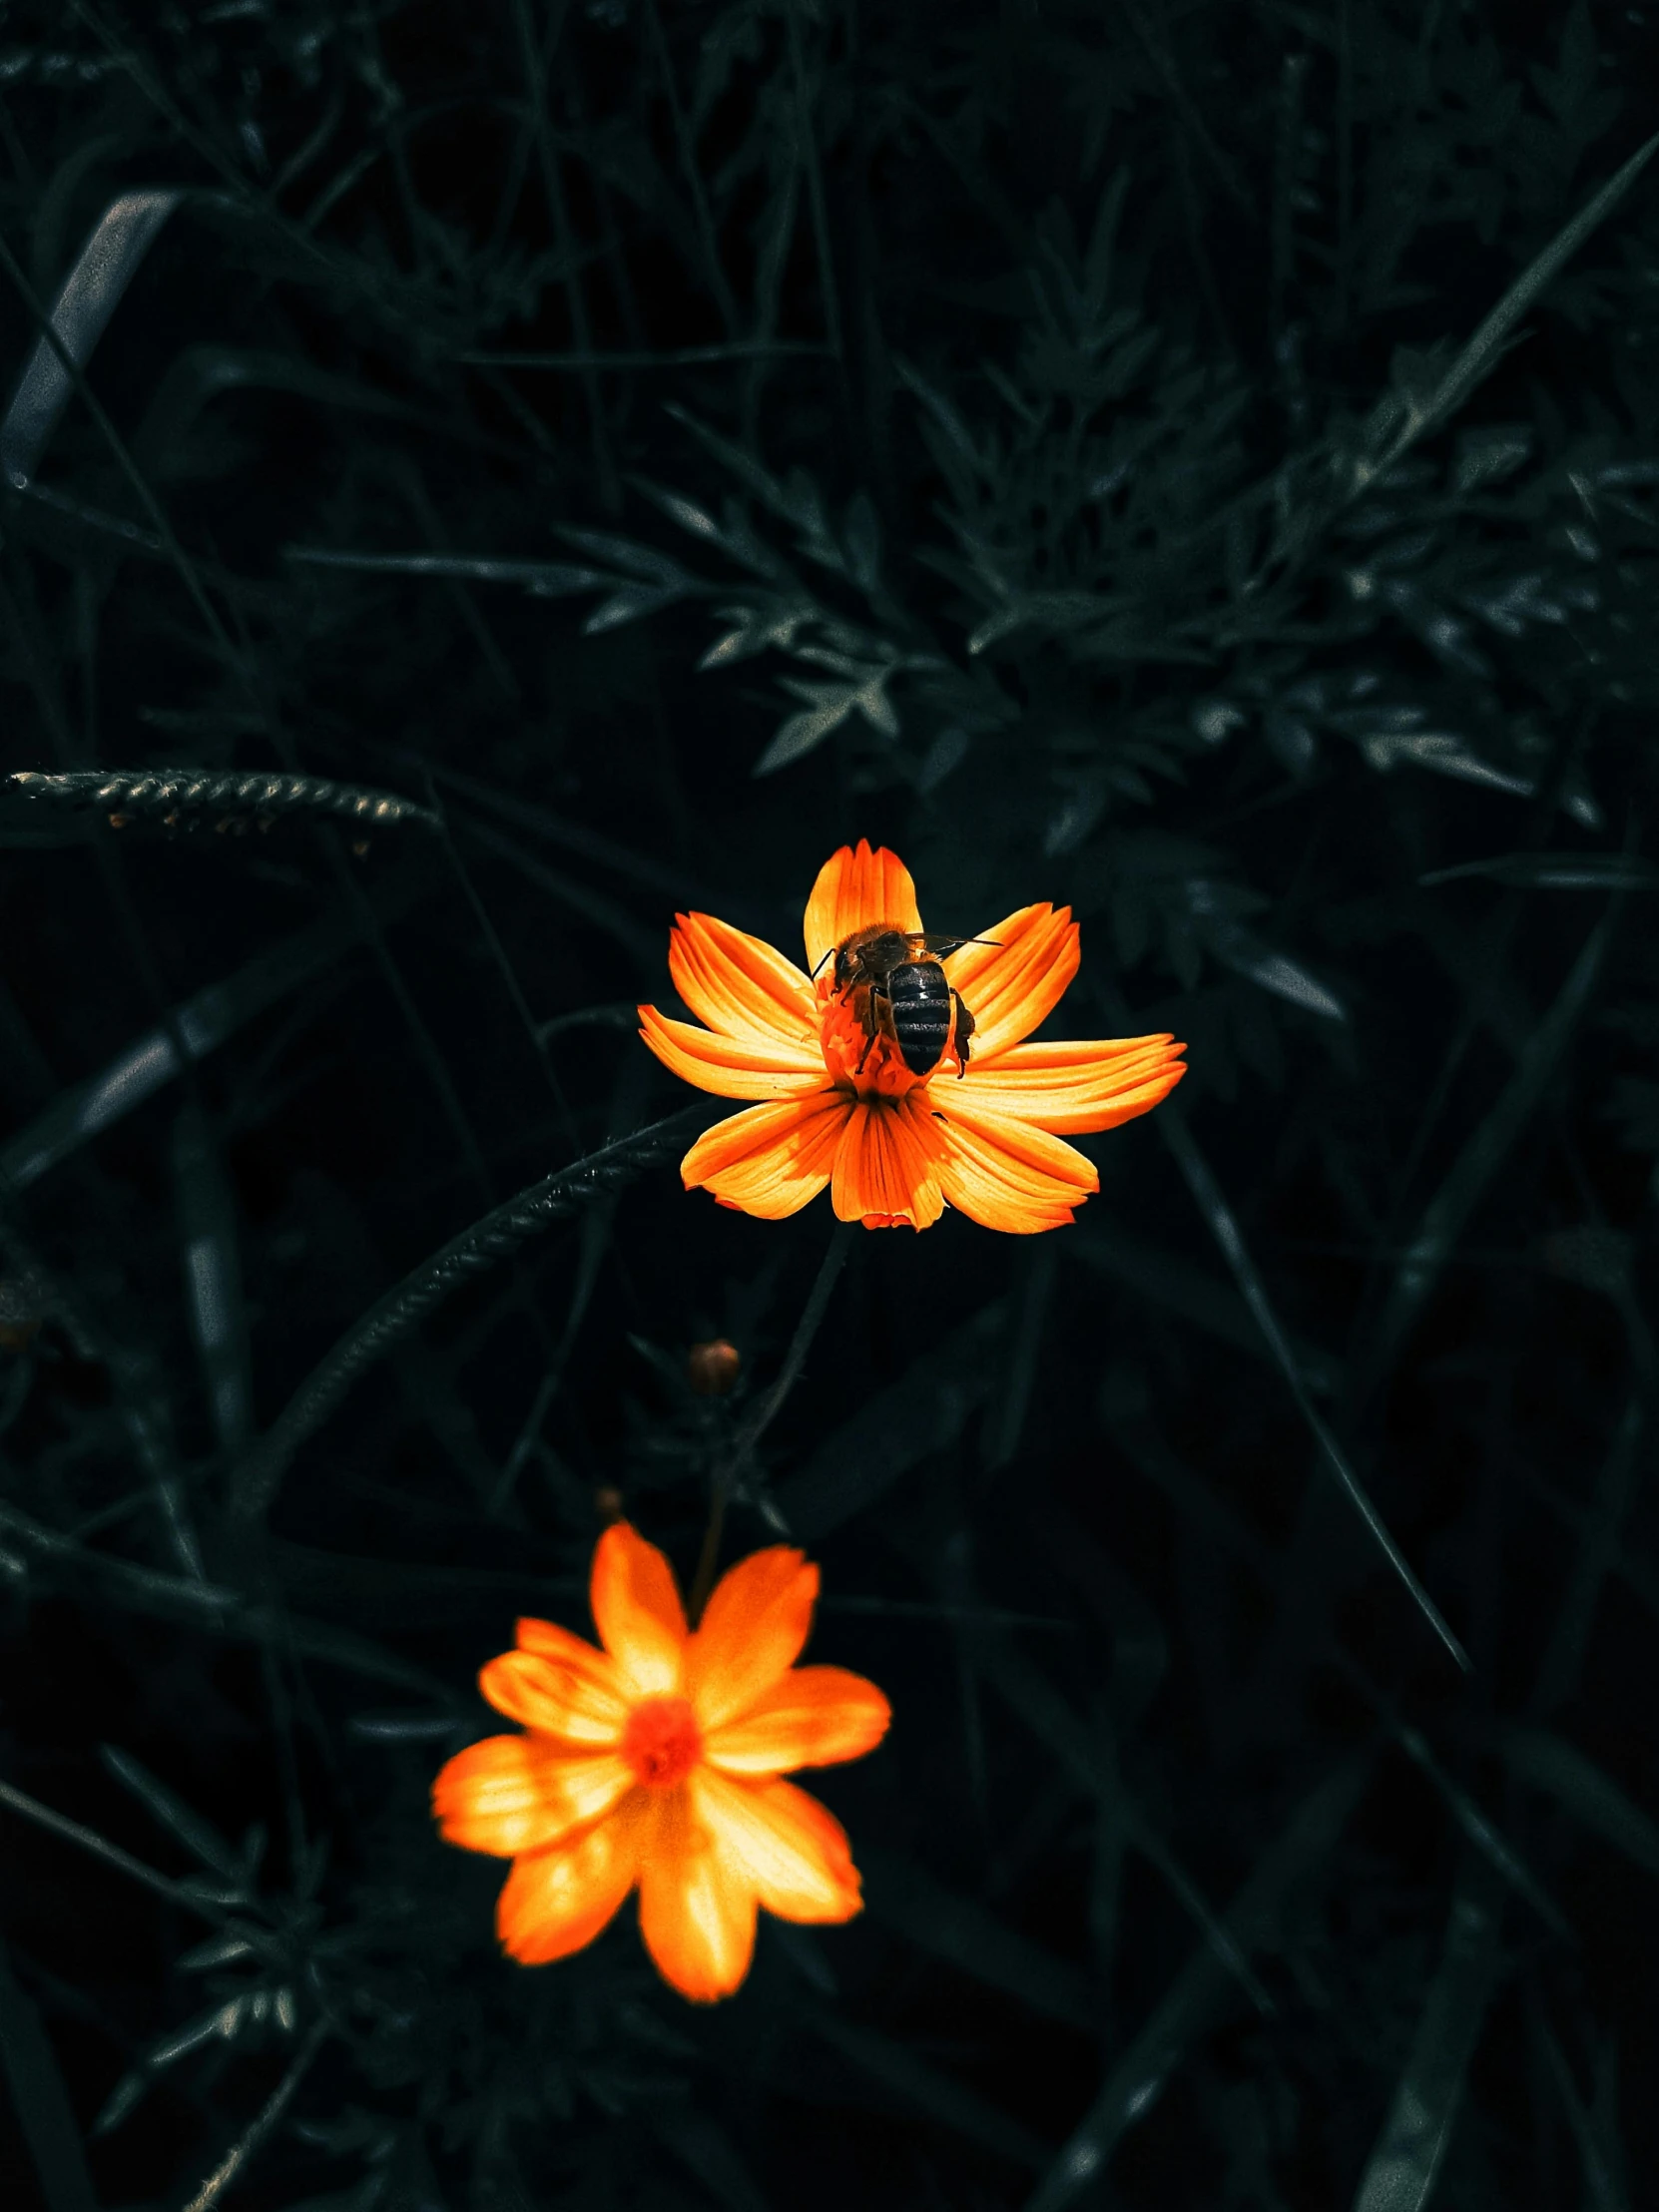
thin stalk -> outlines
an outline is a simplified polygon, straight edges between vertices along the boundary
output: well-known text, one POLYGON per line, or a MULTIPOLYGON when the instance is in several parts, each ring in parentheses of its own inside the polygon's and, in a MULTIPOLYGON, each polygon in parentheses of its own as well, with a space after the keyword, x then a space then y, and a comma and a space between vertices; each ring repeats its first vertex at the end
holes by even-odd
POLYGON ((648 0, 645 14, 654 54, 667 96, 679 159, 691 198, 704 261, 706 275, 726 328, 735 338, 740 328, 739 310, 719 256, 717 240, 703 179, 696 160, 696 151, 675 78, 672 57, 654 0, 648 0))
MULTIPOLYGON (((576 350, 584 354, 593 351, 591 326, 575 261, 574 238, 550 125, 545 96, 546 59, 538 53, 527 0, 511 0, 520 43, 527 99, 530 103, 545 192, 558 250, 565 264, 564 287, 576 350)), ((611 453, 598 383, 591 370, 582 374, 602 502, 609 511, 619 510, 622 496, 611 453)), ((562 21, 564 0, 559 0, 559 14, 562 21)))
POLYGON ((813 120, 797 6, 791 0, 786 15, 798 114, 798 132, 807 178, 828 342, 841 370, 843 389, 845 378, 844 342, 832 264, 827 208, 822 170, 813 120))
POLYGON ((163 1875, 97 1834, 5 1782, 0 1780, 0 1803, 44 1830, 71 1843, 174 1904, 218 1926, 224 1920, 224 1906, 163 1875))
POLYGON ((1353 46, 1350 0, 1337 0, 1338 77, 1337 82, 1338 241, 1336 272, 1337 323, 1339 330, 1346 330, 1353 234, 1354 192, 1353 46))
POLYGON ((779 1412, 800 1376, 809 1351, 824 1318, 835 1282, 847 1258, 856 1224, 837 1221, 809 1299, 777 1379, 740 1429, 711 1477, 710 1516, 691 1592, 689 1611, 694 1625, 700 1617, 714 1584, 727 1506, 758 1442, 779 1412))
POLYGON ((208 2212, 242 2173, 277 2125, 331 2029, 324 2020, 315 2022, 293 2061, 257 2116, 206 2179, 186 2208, 186 2212, 208 2212))

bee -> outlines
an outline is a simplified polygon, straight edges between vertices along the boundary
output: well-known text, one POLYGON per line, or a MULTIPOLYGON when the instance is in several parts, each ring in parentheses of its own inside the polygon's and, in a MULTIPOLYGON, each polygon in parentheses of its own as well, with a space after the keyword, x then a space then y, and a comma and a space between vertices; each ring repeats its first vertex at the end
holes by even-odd
POLYGON ((832 981, 837 993, 848 994, 868 1038, 856 1071, 860 1074, 879 1036, 893 1042, 908 1071, 919 1079, 932 1074, 948 1050, 954 1050, 959 1077, 966 1070, 974 1018, 946 976, 940 960, 965 944, 991 941, 902 930, 876 923, 855 931, 833 949, 832 981))

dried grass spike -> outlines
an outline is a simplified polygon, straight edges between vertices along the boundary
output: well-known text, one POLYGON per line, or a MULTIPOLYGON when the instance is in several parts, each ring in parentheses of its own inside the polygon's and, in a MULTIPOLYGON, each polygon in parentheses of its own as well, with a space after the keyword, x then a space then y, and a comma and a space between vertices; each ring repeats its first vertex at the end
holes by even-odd
POLYGON ((94 809, 108 814, 113 828, 151 820, 172 828, 213 817, 216 830, 240 834, 256 824, 264 830, 284 816, 323 816, 387 828, 409 823, 435 830, 438 819, 430 809, 392 794, 313 777, 257 773, 152 770, 136 771, 18 772, 5 779, 4 789, 32 800, 70 809, 94 809))

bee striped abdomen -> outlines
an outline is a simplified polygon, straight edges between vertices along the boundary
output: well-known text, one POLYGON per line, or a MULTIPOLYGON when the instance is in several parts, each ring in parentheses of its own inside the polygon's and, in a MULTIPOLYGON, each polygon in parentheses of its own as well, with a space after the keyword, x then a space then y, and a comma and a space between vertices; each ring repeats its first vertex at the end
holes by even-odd
POLYGON ((896 967, 888 979, 887 988, 892 1034, 907 1068, 919 1078, 928 1075, 937 1065, 949 1041, 952 1016, 951 991, 942 967, 929 960, 896 967))

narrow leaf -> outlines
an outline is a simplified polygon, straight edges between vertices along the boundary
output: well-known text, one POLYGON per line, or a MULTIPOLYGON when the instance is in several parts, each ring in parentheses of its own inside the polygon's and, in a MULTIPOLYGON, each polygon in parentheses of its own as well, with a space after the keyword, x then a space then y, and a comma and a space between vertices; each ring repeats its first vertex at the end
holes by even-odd
MULTIPOLYGON (((208 1056, 250 1021, 314 978, 335 968, 361 936, 355 923, 338 916, 319 922, 176 1007, 171 1023, 149 1030, 94 1077, 63 1092, 38 1118, 0 1149, 0 1179, 18 1190, 31 1184, 93 1136, 126 1115, 180 1075, 182 1057, 195 1062, 208 1056)), ((387 919, 413 904, 416 893, 412 875, 377 896, 377 910, 387 919)))
POLYGON ((13 2107, 33 2160, 47 2212, 97 2212, 97 2204, 74 2111, 53 2049, 35 2006, 14 1975, 4 1944, 0 1939, 0 2055, 13 2107))
MULTIPOLYGON (((125 193, 110 204, 92 230, 51 310, 50 325, 60 347, 78 369, 84 367, 131 280, 159 233, 184 196, 178 189, 153 189, 125 193)), ((36 470, 74 385, 57 346, 42 332, 31 352, 0 424, 0 469, 14 486, 24 486, 36 470)))
POLYGON ((1521 852, 1462 863, 1423 874, 1417 879, 1424 887, 1472 877, 1484 877, 1512 887, 1525 889, 1616 890, 1659 890, 1659 868, 1621 853, 1590 852, 1581 854, 1521 852))
POLYGON ((1525 1046, 1514 1074, 1489 1114, 1475 1130, 1423 1212, 1398 1269, 1370 1351, 1370 1373, 1383 1375, 1429 1294, 1466 1223, 1525 1128, 1557 1068, 1599 972, 1611 931, 1611 915, 1604 917, 1585 942, 1552 1007, 1525 1046))
POLYGON ((312 1371, 278 1417, 233 1475, 234 1508, 245 1517, 261 1514, 271 1500, 295 1449, 327 1416, 355 1379, 472 1276, 500 1263, 553 1223, 614 1190, 677 1148, 704 1117, 703 1109, 689 1108, 610 1144, 529 1187, 456 1236, 371 1307, 312 1371))
POLYGON ((104 1744, 99 1751, 104 1765, 188 1851, 231 1884, 241 1886, 247 1875, 241 1856, 205 1820, 145 1768, 134 1756, 116 1747, 104 1744))
POLYGON ((1049 2145, 978 2093, 933 2066, 899 2041, 824 2008, 814 2008, 810 2021, 819 2034, 861 2072, 873 2079, 900 2108, 918 2112, 1019 2166, 1039 2169, 1050 2156, 1049 2145))
POLYGON ((995 1377, 994 1350, 1007 1321, 1007 1307, 1000 1300, 985 1308, 937 1350, 912 1363, 899 1381, 867 1401, 856 1415, 823 1443, 804 1469, 781 1488, 775 1500, 791 1533, 815 1541, 862 1510, 928 1453, 954 1443, 971 1411, 988 1395, 995 1377))
POLYGON ((866 1880, 866 1905, 872 1917, 892 1927, 905 1940, 991 1986, 1002 1989, 1036 2012, 1092 2032, 1101 2015, 1087 1979, 1075 1967, 1010 1930, 983 1906, 948 1891, 907 1858, 863 1847, 859 1853, 866 1880))
MULTIPOLYGON (((1108 2075, 1094 2101, 1027 2202, 1023 2212, 1059 2212, 1096 2187, 1124 2134, 1153 2106, 1180 2065, 1222 2015, 1236 1985, 1213 1946, 1201 1945, 1108 2075)), ((1301 1802, 1278 1840, 1264 1855, 1227 1912, 1227 1925, 1235 1941, 1248 1954, 1276 1944, 1290 1900, 1303 1897, 1327 1862, 1363 1789, 1369 1762, 1354 1759, 1329 1776, 1301 1802)))
POLYGON ((1160 1119, 1160 1130, 1174 1154, 1255 1318, 1330 1468, 1389 1564, 1458 1665, 1467 1672, 1470 1663, 1462 1647, 1395 1542, 1327 1423, 1316 1408, 1237 1224, 1208 1165, 1180 1116, 1170 1109, 1160 1119))
POLYGON ((1501 1744, 1507 1764, 1519 1778, 1556 1799, 1580 1825, 1624 1853, 1647 1872, 1659 1878, 1659 1826, 1630 1800, 1621 1787, 1587 1756, 1552 1732, 1521 1728, 1506 1732, 1501 1744))
POLYGON ((1513 327, 1627 192, 1659 148, 1658 134, 1648 139, 1539 254, 1481 323, 1432 390, 1419 404, 1412 405, 1383 452, 1356 469, 1357 481, 1362 485, 1393 466, 1415 440, 1454 411, 1495 364, 1513 327))
POLYGON ((1437 1969, 1425 1997, 1411 2049, 1397 2084, 1393 2102, 1356 2193, 1354 2212, 1421 2212, 1433 2193, 1459 2103, 1464 2077, 1483 2023, 1497 1965, 1501 1917, 1499 1898, 1483 1868, 1464 1881, 1454 1899, 1437 1969))

